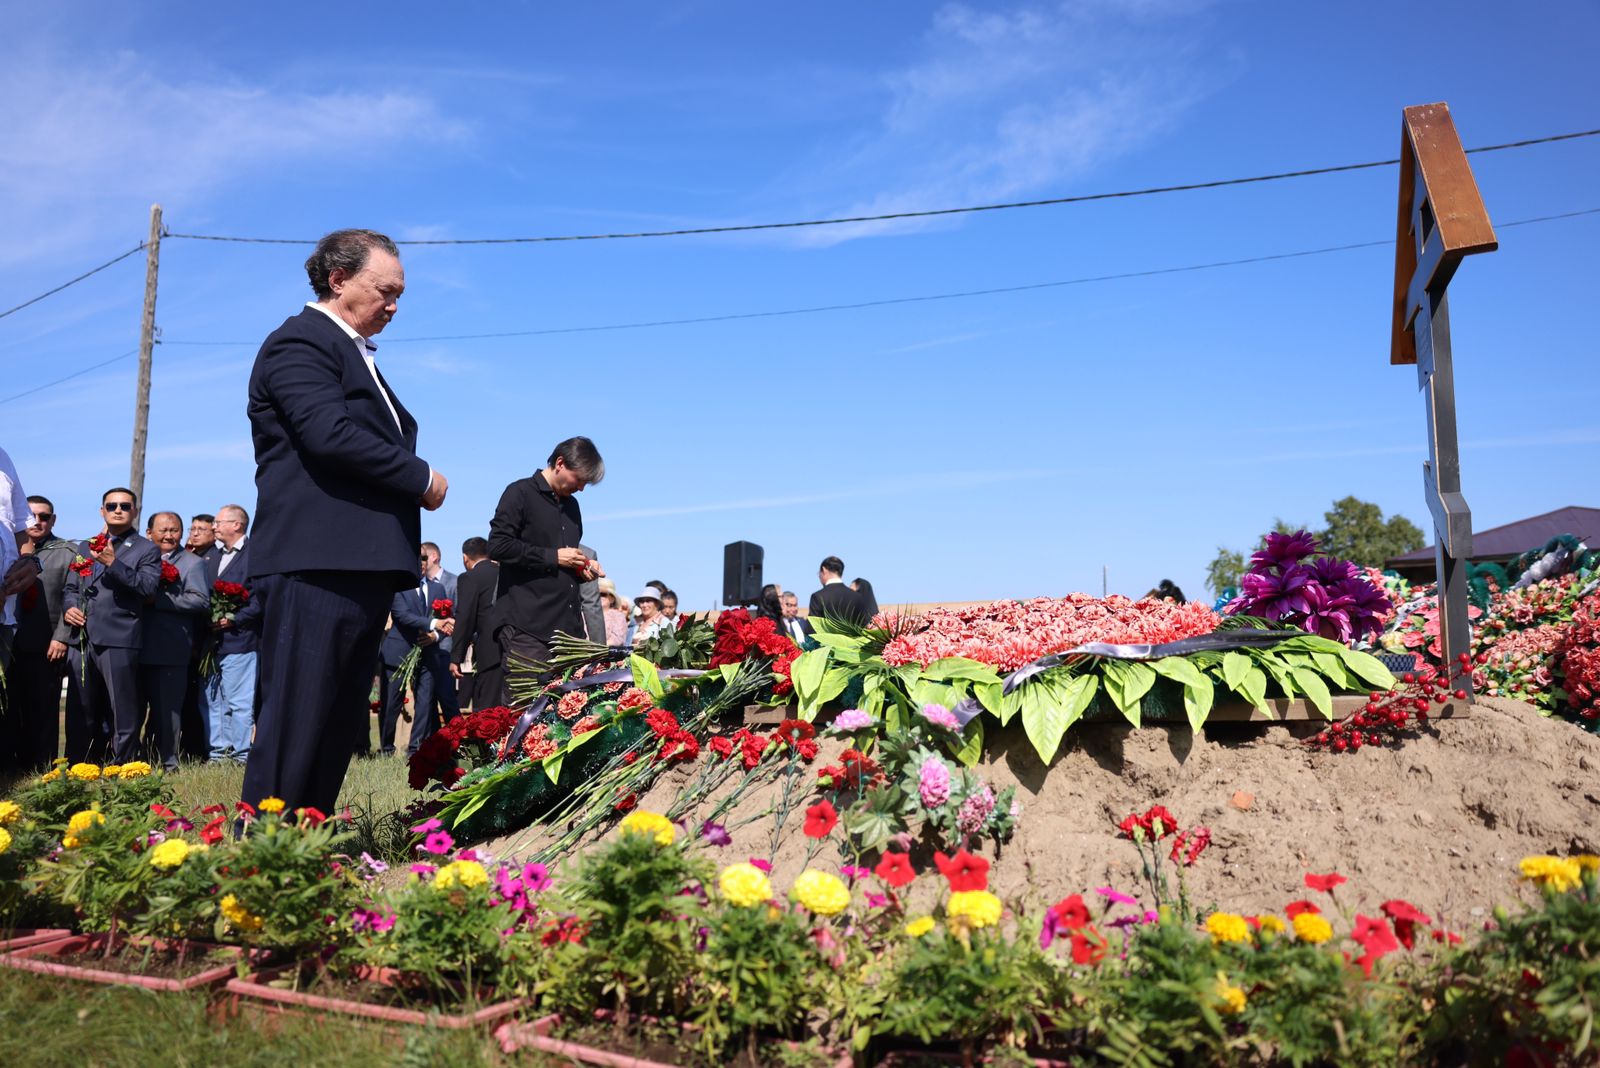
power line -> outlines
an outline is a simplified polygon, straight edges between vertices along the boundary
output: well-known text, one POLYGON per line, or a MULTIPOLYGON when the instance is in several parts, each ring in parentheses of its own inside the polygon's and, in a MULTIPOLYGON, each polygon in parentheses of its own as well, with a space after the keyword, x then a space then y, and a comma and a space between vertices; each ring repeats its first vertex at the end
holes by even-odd
MULTIPOLYGON (((405 240, 395 244, 420 246, 518 244, 668 237, 772 230, 900 220, 1079 203, 1209 189, 1378 168, 1399 164, 1399 158, 1282 172, 1271 174, 1074 196, 881 214, 768 223, 744 224, 657 231, 496 238, 405 240)), ((1500 151, 1572 140, 1600 135, 1600 128, 1466 149, 1467 154, 1500 151)), ((171 238, 258 244, 316 244, 315 239, 291 239, 172 233, 171 238)))
POLYGON ((145 242, 141 242, 133 248, 98 266, 52 289, 0 313, 0 318, 6 317, 46 298, 60 292, 125 259, 146 248, 145 242))
POLYGON ((0 399, 0 406, 56 386, 93 371, 137 354, 139 350, 136 348, 109 359, 83 368, 55 380, 0 399))
MULTIPOLYGON (((1393 245, 1392 238, 1289 252, 1179 266, 1083 277, 1038 283, 796 308, 675 319, 487 333, 425 336, 389 339, 389 344, 524 337, 624 330, 778 317, 1015 293, 1101 282, 1175 274, 1314 256, 1359 249, 1393 245)), ((1502 229, 1599 214, 1600 207, 1500 223, 1496 227, 1502 229)), ((163 341, 166 345, 207 346, 255 346, 258 342, 208 341, 180 341, 163 341)))

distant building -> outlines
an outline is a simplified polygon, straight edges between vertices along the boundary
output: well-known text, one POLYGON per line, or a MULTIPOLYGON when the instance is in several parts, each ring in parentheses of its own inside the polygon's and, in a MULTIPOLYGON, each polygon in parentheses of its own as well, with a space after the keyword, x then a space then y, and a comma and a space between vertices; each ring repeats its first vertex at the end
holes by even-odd
MULTIPOLYGON (((1474 533, 1472 561, 1480 563, 1493 562, 1503 564, 1526 552, 1543 546, 1552 538, 1561 535, 1574 535, 1591 548, 1600 548, 1600 508, 1568 506, 1547 513, 1474 533)), ((1430 546, 1389 559, 1384 565, 1414 583, 1434 582, 1435 578, 1435 547, 1430 546)))

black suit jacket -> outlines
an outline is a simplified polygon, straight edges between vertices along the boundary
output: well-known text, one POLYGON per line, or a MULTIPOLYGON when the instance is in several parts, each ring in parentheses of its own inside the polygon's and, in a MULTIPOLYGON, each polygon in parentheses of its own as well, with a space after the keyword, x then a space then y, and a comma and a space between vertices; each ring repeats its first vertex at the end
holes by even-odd
MULTIPOLYGON (((223 552, 219 549, 217 563, 201 562, 205 569, 205 576, 213 585, 220 580, 244 585, 252 594, 235 614, 231 628, 216 632, 218 657, 235 654, 258 651, 261 623, 264 613, 264 607, 255 592, 251 578, 257 537, 253 534, 247 537, 224 572, 219 571, 223 552)), ((209 606, 204 625, 210 627, 209 606)), ((207 587, 208 600, 212 590, 207 587)))
POLYGON ((830 583, 811 595, 809 603, 809 615, 813 617, 828 617, 863 625, 868 622, 860 596, 845 583, 830 583))
POLYGON ((258 512, 252 536, 251 574, 264 575, 319 570, 391 573, 397 591, 419 583, 420 498, 429 485, 430 466, 416 455, 417 423, 384 382, 401 422, 398 427, 355 342, 328 315, 309 306, 268 336, 258 353, 250 378, 248 409, 257 464, 258 512))
POLYGON ((484 560, 457 577, 456 625, 451 650, 451 661, 459 666, 464 663, 469 647, 473 650, 474 666, 478 671, 499 665, 501 657, 499 645, 493 638, 492 612, 495 601, 499 576, 499 566, 491 560, 484 560))
MULTIPOLYGON (((425 598, 419 593, 420 579, 417 586, 395 593, 390 610, 392 625, 384 636, 381 645, 382 662, 389 667, 398 667, 401 661, 422 635, 431 629, 433 601, 445 598, 445 589, 442 583, 429 578, 425 598)), ((422 657, 424 662, 448 663, 438 641, 433 641, 423 648, 422 657)))

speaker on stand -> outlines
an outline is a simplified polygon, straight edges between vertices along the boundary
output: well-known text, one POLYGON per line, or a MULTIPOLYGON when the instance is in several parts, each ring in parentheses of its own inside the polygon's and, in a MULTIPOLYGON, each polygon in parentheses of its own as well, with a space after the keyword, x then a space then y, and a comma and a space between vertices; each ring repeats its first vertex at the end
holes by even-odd
POLYGON ((763 548, 751 542, 740 541, 725 545, 724 556, 723 603, 727 606, 753 605, 759 603, 763 581, 763 548))

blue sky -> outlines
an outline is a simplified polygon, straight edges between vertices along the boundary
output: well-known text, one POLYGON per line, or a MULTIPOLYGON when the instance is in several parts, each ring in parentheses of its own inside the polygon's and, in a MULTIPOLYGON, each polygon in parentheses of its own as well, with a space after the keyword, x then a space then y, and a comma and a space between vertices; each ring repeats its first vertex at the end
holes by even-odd
MULTIPOLYGON (((1412 371, 1387 364, 1391 247, 1010 294, 731 322, 455 341, 417 339, 724 315, 1022 285, 1392 239, 1398 175, 1389 168, 1234 188, 924 221, 757 234, 403 250, 409 288, 378 352, 387 376, 421 423, 420 453, 452 481, 445 509, 425 516, 424 534, 447 548, 485 530, 502 486, 537 469, 554 441, 585 432, 607 457, 608 479, 583 494, 588 540, 625 591, 662 577, 696 610, 719 596, 722 544, 743 538, 766 546, 767 578, 809 592, 820 557, 837 553, 889 603, 1097 591, 1138 594, 1168 576, 1196 596, 1216 545, 1246 546, 1277 517, 1316 525, 1332 500, 1353 493, 1422 524, 1423 411, 1412 371)), ((512 5, 490 16, 406 3, 302 11, 65 3, 30 9, 0 44, 0 308, 11 306, 139 242, 158 200, 172 232, 298 238, 358 225, 413 239, 619 232, 886 212, 1137 188, 1394 157, 1403 105, 1448 100, 1468 146, 1600 127, 1596 6, 1466 3, 1405 17, 1394 6, 1084 0, 1068 4, 512 5)), ((1600 440, 1590 289, 1600 214, 1502 230, 1500 251, 1466 262, 1451 289, 1466 494, 1479 529, 1569 504, 1597 505, 1591 459, 1600 440)), ((244 388, 257 344, 307 298, 302 247, 163 242, 146 500, 188 514, 255 497, 244 388)), ((136 361, 127 359, 0 407, 0 435, 29 489, 55 499, 67 535, 95 530, 99 491, 126 479, 136 361)), ((143 289, 142 255, 0 322, 0 398, 134 349, 143 289)), ((1473 157, 1480 188, 1496 223, 1600 207, 1600 138, 1473 157)))

